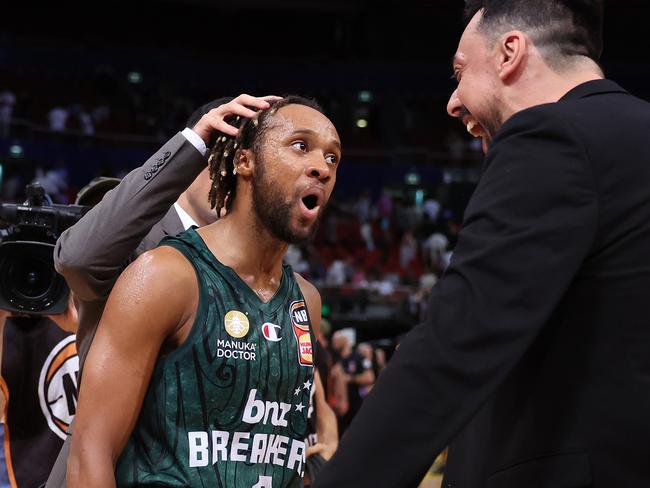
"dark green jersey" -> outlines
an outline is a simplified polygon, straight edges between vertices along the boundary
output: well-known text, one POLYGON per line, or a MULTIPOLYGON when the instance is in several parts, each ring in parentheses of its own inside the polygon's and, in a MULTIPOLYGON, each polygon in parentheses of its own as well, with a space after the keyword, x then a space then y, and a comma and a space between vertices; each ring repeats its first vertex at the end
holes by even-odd
POLYGON ((160 244, 175 247, 193 264, 199 283, 199 302, 195 322, 185 342, 176 350, 159 359, 155 367, 137 424, 117 464, 116 477, 118 486, 141 486, 274 488, 299 486, 304 467, 308 406, 313 373, 312 334, 305 301, 290 268, 284 265, 279 290, 268 303, 262 302, 234 271, 217 260, 193 228, 177 237, 166 239, 160 244))

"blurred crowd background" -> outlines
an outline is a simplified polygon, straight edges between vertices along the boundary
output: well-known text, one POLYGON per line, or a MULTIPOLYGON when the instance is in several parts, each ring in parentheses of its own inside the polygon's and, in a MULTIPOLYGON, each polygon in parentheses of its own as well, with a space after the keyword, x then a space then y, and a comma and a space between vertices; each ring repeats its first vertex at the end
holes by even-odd
MULTIPOLYGON (((323 341, 329 348, 331 401, 343 422, 368 391, 402 335, 418 322, 430 291, 446 267, 453 252, 464 209, 479 178, 482 155, 479 142, 468 135, 463 126, 446 115, 446 101, 454 86, 450 62, 462 29, 462 0, 404 0, 400 2, 273 0, 230 0, 222 1, 155 1, 77 6, 75 12, 62 12, 59 4, 2 7, 0 34, 0 197, 5 202, 23 201, 25 184, 38 180, 56 203, 71 203, 78 190, 96 176, 120 176, 144 162, 162 143, 182 128, 192 110, 214 98, 242 93, 257 95, 297 93, 317 98, 339 130, 344 148, 336 189, 317 236, 309 245, 290 248, 286 260, 318 286, 323 296, 323 341), (337 376, 373 371, 344 393, 337 394, 337 376)), ((605 51, 602 62, 606 74, 639 96, 650 99, 650 65, 644 33, 650 9, 645 1, 621 0, 606 2, 605 51)))

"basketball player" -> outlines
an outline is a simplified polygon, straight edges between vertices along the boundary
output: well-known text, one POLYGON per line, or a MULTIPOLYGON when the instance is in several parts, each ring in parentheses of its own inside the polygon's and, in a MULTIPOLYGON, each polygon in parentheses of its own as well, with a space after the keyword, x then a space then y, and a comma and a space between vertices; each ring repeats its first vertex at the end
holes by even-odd
MULTIPOLYGON (((337 131, 314 102, 298 97, 286 97, 241 126, 235 140, 221 134, 208 158, 213 182, 209 197, 218 215, 225 206, 227 214, 213 224, 162 241, 161 246, 142 255, 124 271, 112 291, 85 364, 68 469, 68 486, 214 486, 270 488, 299 486, 304 467, 308 404, 313 375, 312 328, 320 322, 320 296, 314 287, 281 263, 288 244, 310 239, 334 186, 341 148, 337 131)), ((211 132, 198 130, 194 131, 209 144, 211 132)))

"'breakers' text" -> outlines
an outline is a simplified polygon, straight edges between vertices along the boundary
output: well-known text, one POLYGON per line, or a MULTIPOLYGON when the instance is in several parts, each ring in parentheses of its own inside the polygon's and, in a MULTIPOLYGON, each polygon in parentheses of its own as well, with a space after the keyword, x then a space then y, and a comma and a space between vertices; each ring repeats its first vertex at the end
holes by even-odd
POLYGON ((209 432, 200 431, 188 432, 189 456, 189 467, 204 467, 222 461, 244 462, 248 464, 273 464, 297 471, 302 476, 305 455, 305 442, 281 435, 257 433, 251 436, 251 432, 233 432, 231 437, 231 433, 226 431, 213 430, 209 432))

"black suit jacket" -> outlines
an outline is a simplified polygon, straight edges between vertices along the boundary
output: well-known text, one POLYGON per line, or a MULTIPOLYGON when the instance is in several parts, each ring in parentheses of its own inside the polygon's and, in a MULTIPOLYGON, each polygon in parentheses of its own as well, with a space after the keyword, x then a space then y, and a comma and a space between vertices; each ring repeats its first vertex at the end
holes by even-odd
POLYGON ((609 80, 596 80, 576 87, 559 101, 518 112, 501 127, 486 157, 482 177, 470 202, 450 267, 433 291, 426 320, 407 336, 365 403, 333 459, 319 477, 315 487, 416 487, 437 454, 455 438, 450 454, 444 488, 498 487, 503 488, 635 487, 650 486, 650 234, 650 104, 634 97, 609 80))

